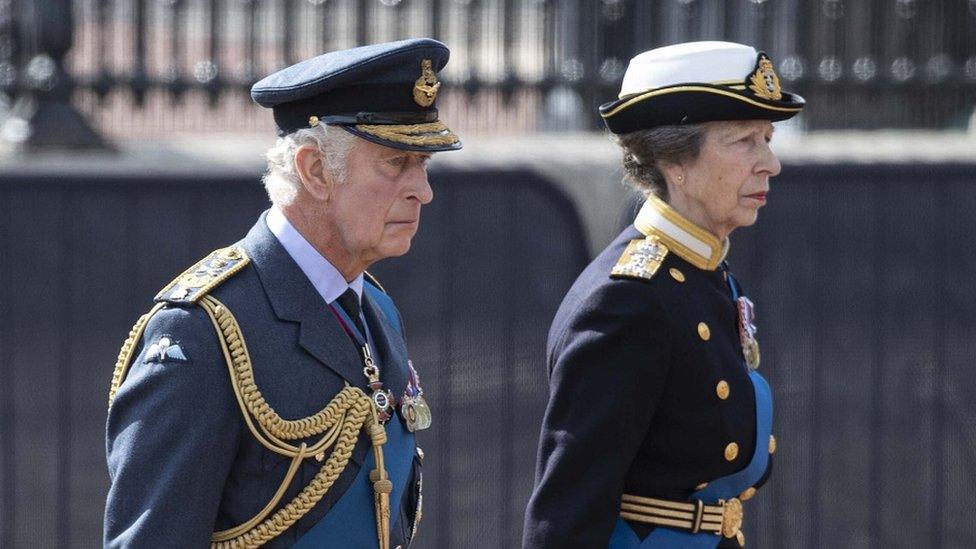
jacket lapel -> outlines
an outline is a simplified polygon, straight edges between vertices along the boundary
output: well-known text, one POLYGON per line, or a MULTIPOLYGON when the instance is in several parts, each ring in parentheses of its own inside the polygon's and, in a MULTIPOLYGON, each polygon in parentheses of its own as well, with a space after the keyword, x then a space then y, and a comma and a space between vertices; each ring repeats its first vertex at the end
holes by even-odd
POLYGON ((253 264, 276 315, 282 320, 300 323, 299 345, 314 357, 354 386, 365 387, 366 380, 362 371, 363 366, 354 345, 324 301, 304 274, 267 226, 265 211, 242 242, 253 264))

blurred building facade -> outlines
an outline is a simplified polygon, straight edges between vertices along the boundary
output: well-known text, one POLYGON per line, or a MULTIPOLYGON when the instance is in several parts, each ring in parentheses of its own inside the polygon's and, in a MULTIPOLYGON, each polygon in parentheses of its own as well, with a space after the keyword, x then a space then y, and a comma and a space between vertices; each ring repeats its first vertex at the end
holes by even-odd
POLYGON ((437 37, 452 47, 452 60, 442 75, 447 85, 441 108, 460 131, 519 133, 539 131, 600 129, 596 106, 614 97, 630 56, 650 48, 688 40, 719 39, 748 43, 771 53, 785 85, 807 97, 811 103, 799 123, 804 129, 967 128, 976 102, 976 0, 152 0, 0 0, 0 115, 15 119, 7 137, 24 137, 16 118, 30 118, 37 105, 24 105, 26 96, 43 102, 55 89, 63 92, 100 133, 113 138, 192 132, 266 132, 271 124, 249 100, 248 89, 260 77, 300 59, 335 49, 420 35, 437 37))

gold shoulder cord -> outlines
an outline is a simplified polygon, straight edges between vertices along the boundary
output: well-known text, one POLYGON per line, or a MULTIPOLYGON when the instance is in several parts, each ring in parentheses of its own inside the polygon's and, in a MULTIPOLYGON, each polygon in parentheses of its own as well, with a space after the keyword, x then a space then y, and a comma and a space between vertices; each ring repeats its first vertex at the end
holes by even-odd
MULTIPOLYGON (((296 420, 286 420, 280 417, 263 398, 255 383, 250 358, 238 323, 227 307, 211 296, 203 296, 197 303, 207 312, 215 328, 228 369, 233 389, 245 422, 257 441, 272 452, 291 457, 292 461, 286 475, 271 501, 252 519, 231 529, 215 532, 212 536, 211 548, 236 549, 258 547, 282 533, 310 511, 324 496, 347 466, 361 429, 365 427, 371 438, 377 468, 370 472, 370 479, 373 483, 379 549, 389 549, 389 496, 392 486, 384 466, 382 447, 387 440, 384 426, 379 422, 373 401, 361 389, 347 385, 322 410, 311 416, 296 420), (329 446, 334 446, 326 463, 305 488, 291 501, 272 515, 295 475, 303 459, 322 454, 329 446), (284 441, 323 435, 311 447, 304 443, 296 447, 284 441)), ((136 349, 135 343, 141 338, 149 319, 166 304, 160 303, 138 320, 122 347, 116 365, 109 396, 110 407, 126 374, 136 349)))
POLYGON ((109 395, 109 409, 115 398, 117 391, 125 377, 134 354, 136 348, 135 343, 140 340, 147 324, 151 317, 164 307, 166 303, 158 303, 147 313, 141 316, 130 331, 120 350, 114 370, 109 395))

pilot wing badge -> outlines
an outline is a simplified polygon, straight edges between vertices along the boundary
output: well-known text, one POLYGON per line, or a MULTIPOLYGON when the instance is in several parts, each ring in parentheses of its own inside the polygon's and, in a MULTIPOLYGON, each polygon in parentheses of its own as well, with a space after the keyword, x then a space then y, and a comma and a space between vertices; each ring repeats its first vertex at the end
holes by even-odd
POLYGON ((155 343, 150 345, 146 352, 144 360, 145 363, 155 362, 159 363, 174 362, 172 363, 188 362, 188 358, 178 342, 174 342, 168 337, 163 336, 155 343))

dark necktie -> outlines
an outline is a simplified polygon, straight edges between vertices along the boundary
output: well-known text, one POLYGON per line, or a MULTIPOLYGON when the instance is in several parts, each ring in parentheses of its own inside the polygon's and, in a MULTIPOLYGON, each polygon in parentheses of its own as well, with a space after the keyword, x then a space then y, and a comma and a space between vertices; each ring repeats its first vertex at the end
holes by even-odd
POLYGON ((366 334, 361 318, 361 307, 359 297, 353 289, 349 288, 336 300, 353 322, 365 340, 366 334))

